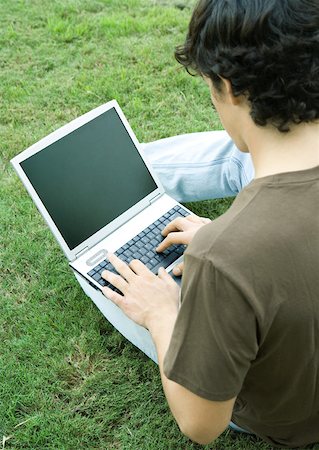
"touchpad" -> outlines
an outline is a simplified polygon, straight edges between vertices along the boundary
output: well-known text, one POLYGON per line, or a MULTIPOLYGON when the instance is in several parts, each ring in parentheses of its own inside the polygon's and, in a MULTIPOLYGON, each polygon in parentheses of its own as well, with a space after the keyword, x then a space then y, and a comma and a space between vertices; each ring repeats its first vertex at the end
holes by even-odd
POLYGON ((106 257, 108 252, 104 249, 101 250, 96 253, 96 254, 89 258, 86 262, 87 265, 92 266, 96 265, 101 259, 106 257))

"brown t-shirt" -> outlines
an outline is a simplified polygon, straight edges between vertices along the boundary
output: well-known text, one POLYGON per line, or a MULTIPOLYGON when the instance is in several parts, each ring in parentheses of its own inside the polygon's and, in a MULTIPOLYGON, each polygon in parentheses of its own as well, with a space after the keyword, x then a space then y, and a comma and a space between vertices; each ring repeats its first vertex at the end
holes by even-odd
POLYGON ((284 173, 254 180, 238 195, 230 209, 222 216, 200 229, 186 251, 181 296, 181 306, 169 348, 165 358, 164 369, 166 376, 198 395, 210 400, 224 401, 237 396, 232 421, 274 445, 291 448, 319 441, 319 166, 308 170, 284 173))

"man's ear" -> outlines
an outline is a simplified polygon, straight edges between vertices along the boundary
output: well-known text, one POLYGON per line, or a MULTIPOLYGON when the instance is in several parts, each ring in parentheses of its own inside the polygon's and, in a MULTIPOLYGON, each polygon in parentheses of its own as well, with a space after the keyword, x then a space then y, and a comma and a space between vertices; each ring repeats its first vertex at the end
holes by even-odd
POLYGON ((229 102, 231 104, 235 106, 239 105, 241 102, 241 96, 234 96, 232 86, 230 81, 229 80, 222 77, 220 77, 223 83, 223 90, 224 94, 229 102))

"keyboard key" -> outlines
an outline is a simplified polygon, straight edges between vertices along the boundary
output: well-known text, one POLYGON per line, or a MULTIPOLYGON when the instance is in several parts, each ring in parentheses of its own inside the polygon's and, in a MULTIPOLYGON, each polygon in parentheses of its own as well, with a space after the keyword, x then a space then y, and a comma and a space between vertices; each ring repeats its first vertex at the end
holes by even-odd
POLYGON ((180 213, 176 212, 171 216, 171 220, 174 220, 176 218, 181 217, 180 213))
POLYGON ((172 252, 164 259, 155 266, 152 269, 153 272, 157 274, 160 267, 162 267, 166 268, 176 260, 179 256, 177 253, 173 252, 172 252))
POLYGON ((153 258, 149 260, 149 264, 150 264, 152 268, 156 266, 158 263, 158 261, 154 258, 153 258))
POLYGON ((89 273, 88 271, 88 275, 92 277, 93 277, 93 276, 95 273, 95 269, 92 269, 89 273))
POLYGON ((185 250, 185 246, 183 245, 179 245, 175 250, 175 252, 179 254, 180 255, 182 255, 183 254, 185 250))
POLYGON ((121 255, 120 258, 123 262, 127 263, 128 262, 128 258, 123 255, 121 255))

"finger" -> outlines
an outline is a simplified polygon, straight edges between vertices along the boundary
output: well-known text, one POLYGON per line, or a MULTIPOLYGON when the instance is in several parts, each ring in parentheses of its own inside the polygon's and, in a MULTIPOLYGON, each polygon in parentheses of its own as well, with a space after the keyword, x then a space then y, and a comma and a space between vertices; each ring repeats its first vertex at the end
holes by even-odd
POLYGON ((187 237, 186 233, 182 232, 172 232, 157 246, 156 251, 158 252, 162 252, 167 248, 174 244, 186 244, 186 237, 187 237))
POLYGON ((185 218, 191 222, 196 223, 202 223, 206 224, 212 221, 208 218, 202 217, 197 216, 193 214, 185 217, 185 218))
POLYGON ((107 253, 107 258, 112 265, 113 265, 116 270, 125 280, 129 281, 133 278, 135 274, 134 273, 127 264, 115 255, 111 253, 107 253))
POLYGON ((184 262, 182 262, 178 264, 173 268, 173 272, 175 276, 181 276, 183 272, 184 264, 184 262))
POLYGON ((190 228, 189 220, 187 218, 183 217, 178 217, 172 221, 165 226, 161 233, 164 237, 165 236, 170 233, 176 231, 182 231, 186 230, 190 228))
POLYGON ((123 296, 117 293, 108 287, 102 287, 102 291, 105 296, 115 304, 120 307, 121 307, 121 303, 123 300, 123 296))
POLYGON ((198 216, 194 214, 189 214, 191 215, 185 216, 185 220, 186 219, 194 223, 201 223, 201 218, 198 216))
POLYGON ((134 259, 136 260, 132 260, 129 264, 130 268, 134 271, 136 275, 143 276, 153 274, 140 260, 134 259))
POLYGON ((111 283, 114 287, 118 289, 124 294, 127 286, 128 286, 128 284, 123 277, 107 270, 104 270, 101 275, 105 280, 111 283))
POLYGON ((167 272, 164 267, 160 267, 158 271, 158 277, 167 283, 174 285, 178 285, 177 284, 173 279, 167 272))

